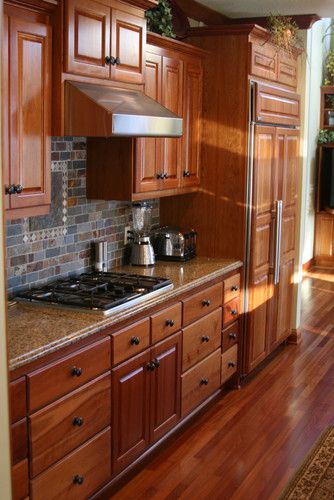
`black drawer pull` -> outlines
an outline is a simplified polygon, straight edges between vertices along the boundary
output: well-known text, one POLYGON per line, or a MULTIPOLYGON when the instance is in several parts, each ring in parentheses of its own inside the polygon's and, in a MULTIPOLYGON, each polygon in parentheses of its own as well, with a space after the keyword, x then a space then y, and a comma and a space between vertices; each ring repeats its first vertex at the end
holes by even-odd
POLYGON ((175 323, 174 324, 174 320, 170 319, 169 319, 167 320, 166 321, 166 326, 168 326, 173 327, 175 323))
POLYGON ((76 376, 78 377, 82 375, 82 370, 83 372, 82 368, 78 367, 73 367, 71 371, 72 375, 72 376, 76 376))
POLYGON ((232 316, 234 316, 238 314, 238 311, 235 309, 231 309, 230 313, 231 313, 232 316))
POLYGON ((202 305, 205 306, 209 307, 211 305, 211 301, 207 299, 202 301, 202 305))
POLYGON ((81 427, 83 425, 84 421, 85 420, 81 417, 74 417, 72 421, 73 426, 76 426, 81 427))
POLYGON ((133 345, 139 345, 140 342, 140 338, 138 337, 132 337, 130 341, 130 344, 133 345))
POLYGON ((202 341, 203 342, 209 342, 210 338, 209 336, 205 335, 204 336, 203 335, 201 339, 202 341))
POLYGON ((238 291, 238 286, 237 285, 233 285, 231 288, 231 291, 238 291))
POLYGON ((229 361, 228 363, 228 367, 231 368, 232 368, 236 367, 236 363, 232 361, 229 361))
POLYGON ((153 362, 148 362, 146 366, 147 370, 152 371, 154 371, 156 367, 155 363, 153 362))
POLYGON ((160 362, 156 357, 153 361, 153 363, 155 367, 155 368, 159 368, 160 366, 160 362))
POLYGON ((232 339, 236 340, 237 338, 237 334, 235 333, 230 333, 229 336, 230 339, 232 339))
POLYGON ((73 483, 75 484, 82 485, 84 481, 84 477, 79 475, 75 475, 73 478, 73 483))
POLYGON ((209 381, 208 378, 202 378, 200 384, 203 385, 208 385, 209 381))

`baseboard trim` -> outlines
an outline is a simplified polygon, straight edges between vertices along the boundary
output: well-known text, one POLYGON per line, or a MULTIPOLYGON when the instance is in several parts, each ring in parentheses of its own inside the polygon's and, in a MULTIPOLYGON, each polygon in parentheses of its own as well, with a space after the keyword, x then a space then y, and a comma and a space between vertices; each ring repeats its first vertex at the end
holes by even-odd
POLYGON ((297 345, 300 344, 300 343, 302 339, 301 331, 298 327, 297 329, 291 329, 291 332, 287 340, 289 344, 297 345))

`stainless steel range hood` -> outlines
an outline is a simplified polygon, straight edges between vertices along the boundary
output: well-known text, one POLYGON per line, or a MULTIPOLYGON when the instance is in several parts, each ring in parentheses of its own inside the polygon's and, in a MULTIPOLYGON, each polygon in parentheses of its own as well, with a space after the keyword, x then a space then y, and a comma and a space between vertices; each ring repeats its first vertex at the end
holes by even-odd
POLYGON ((69 81, 65 81, 65 123, 64 129, 65 135, 71 136, 106 137, 182 137, 183 120, 160 104, 139 91, 114 88, 101 85, 69 81))

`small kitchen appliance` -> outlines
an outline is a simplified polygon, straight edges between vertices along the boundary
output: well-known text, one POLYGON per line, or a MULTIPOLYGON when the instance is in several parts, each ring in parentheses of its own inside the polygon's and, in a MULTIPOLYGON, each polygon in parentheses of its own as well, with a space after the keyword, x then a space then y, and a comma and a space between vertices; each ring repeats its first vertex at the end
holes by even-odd
POLYGON ((15 298, 22 301, 28 301, 33 304, 37 304, 45 306, 68 308, 73 308, 91 312, 99 313, 105 316, 144 302, 173 288, 173 285, 169 279, 153 276, 144 276, 126 273, 104 272, 90 272, 67 278, 58 280, 42 286, 33 288, 19 293, 15 298))
POLYGON ((94 247, 95 245, 95 258, 94 267, 96 271, 104 272, 107 271, 108 259, 108 245, 107 241, 96 241, 94 247))
POLYGON ((196 256, 196 244, 197 234, 195 230, 191 229, 182 229, 165 226, 154 231, 152 235, 152 240, 156 257, 159 260, 186 261, 196 256))
POLYGON ((133 227, 131 242, 131 264, 139 266, 153 266, 155 263, 155 259, 154 250, 150 239, 152 212, 152 207, 148 202, 134 203, 132 207, 133 227))

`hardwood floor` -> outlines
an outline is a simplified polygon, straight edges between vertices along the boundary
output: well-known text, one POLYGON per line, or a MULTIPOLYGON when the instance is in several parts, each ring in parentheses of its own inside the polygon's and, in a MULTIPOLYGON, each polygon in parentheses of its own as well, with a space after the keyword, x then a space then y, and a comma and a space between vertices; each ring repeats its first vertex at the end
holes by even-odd
POLYGON ((287 482, 327 425, 334 425, 334 273, 316 270, 305 275, 303 286, 303 307, 302 342, 299 346, 286 345, 269 364, 240 391, 233 391, 213 405, 206 413, 199 418, 165 450, 160 453, 112 498, 119 499, 208 499, 261 500, 276 499, 287 482))

